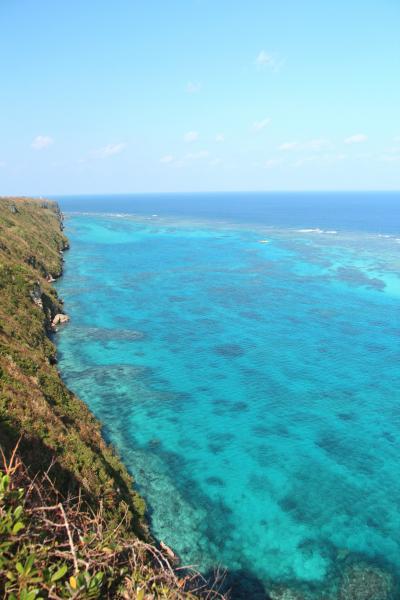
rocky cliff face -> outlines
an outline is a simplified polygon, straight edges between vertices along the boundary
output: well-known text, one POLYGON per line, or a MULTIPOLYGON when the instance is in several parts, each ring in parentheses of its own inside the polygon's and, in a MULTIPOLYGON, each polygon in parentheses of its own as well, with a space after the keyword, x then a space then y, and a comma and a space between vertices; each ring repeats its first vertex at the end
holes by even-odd
POLYGON ((132 487, 132 481, 123 465, 102 439, 100 426, 84 404, 65 387, 55 367, 56 353, 51 337, 54 326, 66 320, 61 300, 50 283, 62 273, 63 253, 68 247, 68 242, 62 231, 63 218, 56 202, 2 198, 0 203, 0 444, 5 453, 10 452, 17 439, 21 436, 20 452, 32 472, 47 468, 53 462, 52 472, 63 493, 73 493, 80 489, 86 493, 88 500, 96 506, 100 501, 116 520, 127 509, 133 527, 144 535, 146 529, 143 518, 145 504, 132 487))
POLYGON ((56 368, 56 351, 51 339, 54 327, 69 319, 63 312, 62 303, 51 284, 62 272, 63 251, 69 247, 63 232, 62 215, 57 204, 50 201, 0 198, 0 597, 13 599, 60 598, 148 599, 185 600, 224 598, 221 594, 208 590, 203 580, 173 569, 169 548, 151 545, 144 517, 144 502, 133 488, 133 482, 120 460, 102 438, 100 425, 84 404, 65 387, 56 368))

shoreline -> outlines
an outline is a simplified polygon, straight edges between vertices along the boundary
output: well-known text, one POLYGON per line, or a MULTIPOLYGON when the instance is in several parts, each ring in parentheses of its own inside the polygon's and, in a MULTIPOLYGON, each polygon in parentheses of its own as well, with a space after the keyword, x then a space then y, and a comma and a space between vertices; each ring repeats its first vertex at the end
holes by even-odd
POLYGON ((64 304, 53 284, 63 273, 63 253, 70 245, 63 232, 63 215, 55 201, 7 197, 0 200, 0 527, 3 532, 0 547, 0 595, 19 594, 22 588, 31 597, 48 597, 49 586, 53 597, 86 597, 90 590, 96 591, 95 596, 110 600, 132 597, 160 597, 181 600, 194 600, 198 598, 222 599, 221 582, 207 581, 192 569, 176 571, 176 556, 166 544, 157 543, 150 534, 144 501, 137 491, 134 481, 114 448, 102 436, 102 425, 86 404, 67 388, 57 367, 57 350, 51 339, 54 333, 54 320, 64 313, 64 304), (14 515, 24 521, 11 530, 4 528, 4 515, 14 514, 16 493, 24 502, 14 515), (40 574, 31 582, 20 568, 29 559, 30 571, 40 574), (63 534, 66 548, 59 545, 63 534), (46 545, 41 542, 46 534, 46 545))
MULTIPOLYGON (((82 463, 81 472, 76 474, 82 481, 84 490, 96 489, 96 476, 91 475, 86 469, 96 469, 96 463, 101 470, 109 469, 113 463, 116 477, 121 477, 120 484, 116 484, 112 495, 131 505, 133 512, 144 512, 144 502, 136 492, 131 495, 127 487, 132 481, 118 457, 112 457, 112 450, 105 443, 100 434, 100 425, 87 406, 66 387, 57 368, 56 348, 50 338, 54 330, 53 320, 64 313, 64 302, 59 296, 52 282, 63 275, 63 252, 69 249, 69 242, 63 232, 63 216, 58 204, 50 200, 32 200, 25 198, 1 199, 0 206, 5 214, 10 213, 12 219, 18 223, 17 236, 10 238, 12 243, 1 248, 5 254, 4 261, 8 260, 11 268, 14 264, 23 273, 17 293, 27 298, 21 305, 21 320, 28 310, 31 314, 30 322, 32 334, 27 327, 19 335, 29 347, 33 344, 32 353, 33 360, 40 360, 43 367, 30 367, 36 373, 33 392, 41 397, 41 410, 54 424, 53 437, 47 433, 47 423, 37 422, 21 405, 15 404, 17 424, 31 436, 49 436, 49 456, 55 451, 64 465, 74 474, 77 465, 70 461, 79 446, 81 430, 84 444, 91 440, 98 453, 97 460, 92 450, 94 462, 82 463), (59 400, 53 400, 61 417, 75 422, 79 430, 70 433, 58 416, 55 422, 51 413, 51 405, 47 405, 50 394, 57 394, 59 400), (58 451, 57 434, 66 439, 66 446, 62 454, 58 451), (83 436, 82 426, 87 427, 86 440, 83 436), (81 422, 75 420, 81 412, 81 422), (66 452, 69 446, 71 456, 66 452), (105 459, 103 468, 100 462, 105 459), (73 436, 67 440, 68 435, 73 436)), ((43 461, 43 457, 34 455, 39 466, 43 461)), ((15 353, 19 352, 19 344, 15 343, 15 353)), ((14 225, 10 223, 14 234, 14 225)), ((71 481, 76 485, 72 476, 71 481)))
POLYGON ((0 200, 0 446, 2 457, 0 464, 0 527, 7 511, 14 510, 14 488, 25 501, 18 511, 25 523, 17 526, 8 540, 8 529, 3 530, 5 543, 0 546, 0 560, 5 569, 0 569, 0 595, 20 592, 24 585, 27 592, 38 593, 38 587, 47 596, 46 575, 31 584, 20 571, 19 560, 24 564, 28 558, 39 572, 57 573, 51 587, 62 598, 79 591, 79 598, 89 584, 105 599, 124 598, 138 590, 149 593, 153 586, 165 587, 172 598, 193 599, 208 594, 211 599, 219 595, 197 580, 195 574, 176 574, 168 561, 168 550, 153 545, 145 515, 145 503, 134 487, 134 481, 116 452, 103 438, 101 424, 85 404, 67 388, 57 368, 57 351, 51 340, 54 319, 64 312, 63 302, 52 283, 63 274, 63 252, 70 244, 64 235, 61 211, 53 201, 6 197, 0 200), (59 538, 65 528, 69 531, 66 538, 65 563, 59 563, 59 538), (90 540, 82 544, 83 528, 93 536, 100 549, 92 548, 90 540), (40 532, 46 533, 48 542, 43 546, 40 532))
MULTIPOLYGON (((64 302, 52 284, 64 274, 63 252, 69 248, 69 243, 63 233, 63 214, 52 201, 30 201, 26 199, 2 199, 0 203, 0 227, 3 215, 6 222, 15 222, 19 226, 9 225, 9 233, 0 244, 0 259, 19 273, 16 286, 15 273, 9 281, 11 291, 5 298, 12 303, 3 307, 10 315, 10 323, 6 322, 0 330, 0 375, 5 383, 5 393, 11 395, 7 409, 15 430, 24 432, 24 438, 20 447, 21 455, 33 470, 48 468, 52 458, 56 461, 52 468, 55 480, 65 492, 75 493, 81 488, 95 506, 100 499, 109 512, 111 520, 116 523, 122 515, 118 505, 125 502, 137 502, 142 511, 140 525, 145 536, 150 530, 150 521, 123 461, 104 440, 101 421, 95 418, 87 406, 67 388, 57 367, 57 349, 51 342, 54 317, 64 313, 64 302), (12 393, 22 387, 23 396, 13 398, 12 393), (16 332, 16 336, 10 337, 7 330, 16 332), (13 300, 18 300, 15 308, 11 309, 13 300), (59 225, 55 227, 54 214, 59 225)), ((348 593, 359 594, 347 597, 363 600, 375 596, 362 596, 362 592, 389 586, 390 570, 385 571, 355 555, 342 562, 349 581, 348 593)), ((302 599, 311 597, 300 586, 280 585, 268 582, 269 595, 272 600, 302 599)), ((17 439, 9 425, 0 419, 0 438, 2 445, 7 442, 6 434, 10 436, 8 447, 12 450, 12 441, 17 439)), ((228 572, 228 580, 239 590, 243 582, 235 578, 236 572, 228 572)), ((164 551, 167 556, 170 549, 165 545, 164 551)))
MULTIPOLYGON (((357 566, 358 570, 354 574, 354 578, 359 578, 359 585, 363 572, 366 577, 370 576, 371 578, 378 577, 378 572, 376 568, 370 563, 362 560, 366 557, 359 555, 353 555, 350 563, 350 559, 346 563, 347 568, 351 566, 354 570, 357 566), (361 562, 363 562, 364 566, 362 571, 361 562)), ((283 594, 287 592, 288 588, 285 589, 287 590, 280 592, 275 593, 273 596, 271 591, 271 597, 278 598, 283 597, 283 594), (279 597, 279 593, 281 594, 279 597)), ((292 590, 294 595, 296 587, 293 586, 292 590)), ((344 561, 342 564, 344 565, 344 561)), ((370 585, 374 585, 373 583, 370 585)))

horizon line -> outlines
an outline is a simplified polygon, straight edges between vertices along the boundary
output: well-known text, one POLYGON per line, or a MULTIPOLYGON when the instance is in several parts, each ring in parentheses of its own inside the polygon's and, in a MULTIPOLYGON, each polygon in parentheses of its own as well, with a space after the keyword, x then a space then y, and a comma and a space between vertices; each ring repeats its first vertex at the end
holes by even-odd
MULTIPOLYGON (((304 189, 292 190, 288 189, 266 190, 215 190, 193 191, 189 190, 179 191, 145 191, 123 192, 83 192, 61 193, 44 194, 18 195, 13 194, 12 197, 26 197, 41 198, 51 197, 88 196, 86 197, 97 196, 119 196, 168 195, 195 195, 218 194, 290 194, 324 194, 347 193, 362 194, 375 193, 400 194, 400 189, 347 189, 346 188, 333 190, 325 189, 304 189)), ((11 197, 8 195, 0 197, 11 197)))

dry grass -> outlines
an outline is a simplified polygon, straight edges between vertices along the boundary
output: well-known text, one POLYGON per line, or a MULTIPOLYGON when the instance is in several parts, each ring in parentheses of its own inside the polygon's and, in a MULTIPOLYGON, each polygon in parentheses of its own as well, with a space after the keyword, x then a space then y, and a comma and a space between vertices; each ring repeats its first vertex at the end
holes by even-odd
POLYGON ((3 464, 0 473, 0 591, 7 598, 47 598, 57 600, 62 598, 149 599, 224 599, 220 590, 224 577, 217 573, 212 587, 194 570, 176 566, 164 550, 125 532, 129 523, 124 519, 111 528, 101 505, 95 512, 85 502, 81 495, 64 497, 58 491, 51 477, 51 464, 47 471, 32 477, 20 457, 16 446, 8 460, 1 450, 3 464), (14 515, 7 528, 10 514, 14 515))

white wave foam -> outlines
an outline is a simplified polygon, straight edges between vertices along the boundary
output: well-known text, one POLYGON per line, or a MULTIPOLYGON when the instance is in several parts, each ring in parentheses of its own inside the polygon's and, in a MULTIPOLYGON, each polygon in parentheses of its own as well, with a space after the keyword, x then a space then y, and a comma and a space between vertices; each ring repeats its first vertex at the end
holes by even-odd
POLYGON ((300 233, 309 233, 328 234, 335 234, 339 233, 335 230, 324 230, 320 228, 304 228, 306 229, 302 229, 296 230, 300 233))

